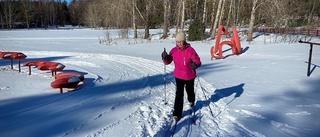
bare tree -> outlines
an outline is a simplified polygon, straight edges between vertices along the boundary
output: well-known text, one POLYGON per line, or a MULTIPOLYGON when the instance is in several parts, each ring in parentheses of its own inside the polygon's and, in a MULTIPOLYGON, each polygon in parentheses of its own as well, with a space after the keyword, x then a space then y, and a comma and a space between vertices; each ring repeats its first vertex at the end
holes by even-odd
POLYGON ((176 10, 177 8, 176 12, 177 10, 176 15, 176 34, 179 30, 180 29, 184 30, 182 29, 184 29, 185 15, 185 0, 179 0, 177 4, 177 6, 176 10))
POLYGON ((220 17, 219 18, 218 25, 221 25, 222 24, 222 20, 224 16, 225 6, 226 1, 225 3, 226 0, 222 0, 222 4, 220 13, 221 13, 220 17))
MULTIPOLYGON (((0 20, 1 28, 4 29, 4 23, 5 25, 3 18, 2 10, 1 10, 0 11, 0 20)), ((0 6, 0 10, 1 8, 0 6)))
POLYGON ((55 1, 53 0, 51 0, 49 4, 48 14, 49 16, 49 22, 51 26, 55 25, 56 21, 55 23, 56 19, 56 14, 55 1))
POLYGON ((150 19, 149 21, 150 18, 149 18, 151 10, 151 4, 152 0, 146 0, 146 5, 145 9, 146 7, 145 11, 146 9, 145 14, 145 32, 144 39, 149 39, 150 37, 149 29, 150 25, 149 27, 150 23, 150 19))
POLYGON ((102 2, 101 1, 93 0, 88 0, 86 4, 85 10, 84 13, 84 20, 86 24, 93 28, 97 29, 101 27, 102 27, 104 15, 105 14, 103 8, 102 2), (89 1, 91 2, 88 2, 89 1))
POLYGON ((203 9, 202 22, 203 23, 205 24, 206 23, 207 13, 207 0, 204 0, 203 6, 204 4, 203 9))
POLYGON ((234 0, 230 0, 229 8, 227 20, 227 25, 225 26, 230 27, 231 14, 234 8, 234 0))
POLYGON ((177 7, 175 8, 179 10, 176 10, 176 14, 175 12, 176 18, 176 31, 174 32, 178 32, 178 31, 180 28, 179 29, 180 25, 179 27, 180 19, 179 17, 181 16, 181 10, 180 10, 182 6, 182 0, 178 0, 177 7))
POLYGON ((28 0, 21 0, 21 9, 23 13, 23 17, 25 21, 26 25, 29 30, 30 26, 30 22, 34 15, 34 10, 33 12, 34 7, 34 3, 33 5, 32 2, 28 0))
POLYGON ((216 9, 215 5, 216 7, 216 0, 212 0, 212 9, 213 9, 211 13, 211 19, 210 32, 211 34, 213 32, 215 17, 216 9))
POLYGON ((17 12, 17 10, 15 6, 14 5, 14 1, 10 0, 4 0, 3 3, 3 5, 2 6, 5 23, 7 27, 8 30, 9 28, 9 30, 13 29, 13 24, 16 18, 15 19, 17 12))
POLYGON ((78 25, 80 28, 80 26, 82 19, 81 17, 83 9, 84 4, 83 0, 72 0, 72 1, 69 5, 69 12, 71 19, 72 26, 73 25, 78 25))
POLYGON ((48 1, 44 0, 39 0, 36 6, 36 14, 37 18, 36 20, 40 22, 40 27, 43 28, 47 29, 50 24, 51 17, 50 10, 50 5, 48 1))
POLYGON ((184 27, 185 17, 185 2, 186 4, 185 0, 182 0, 182 5, 181 14, 180 27, 182 29, 184 29, 185 25, 184 27))
POLYGON ((221 14, 221 9, 223 0, 219 0, 218 8, 216 14, 214 24, 212 30, 211 39, 215 39, 216 34, 214 33, 216 33, 216 29, 218 25, 219 18, 221 14))
POLYGON ((255 21, 255 17, 256 9, 258 8, 259 4, 259 2, 258 4, 259 0, 252 0, 253 4, 252 2, 252 8, 251 15, 250 19, 249 28, 248 34, 247 41, 249 41, 249 42, 253 40, 253 29, 255 21))
POLYGON ((134 31, 134 39, 137 39, 137 25, 136 24, 137 20, 136 17, 137 19, 136 15, 137 17, 136 12, 137 4, 136 0, 132 0, 132 5, 133 3, 132 8, 132 24, 134 31))
POLYGON ((315 7, 316 8, 320 6, 316 4, 318 0, 311 0, 309 6, 310 4, 309 9, 310 9, 308 14, 307 25, 307 32, 308 30, 306 37, 305 35, 305 40, 306 42, 307 36, 309 36, 310 35, 311 23, 314 16, 315 7))
POLYGON ((163 20, 163 35, 159 38, 162 39, 166 39, 168 36, 169 23, 168 25, 169 21, 169 14, 168 16, 169 12, 169 8, 170 0, 163 0, 163 5, 164 9, 163 16, 164 20, 163 18, 164 22, 163 20))

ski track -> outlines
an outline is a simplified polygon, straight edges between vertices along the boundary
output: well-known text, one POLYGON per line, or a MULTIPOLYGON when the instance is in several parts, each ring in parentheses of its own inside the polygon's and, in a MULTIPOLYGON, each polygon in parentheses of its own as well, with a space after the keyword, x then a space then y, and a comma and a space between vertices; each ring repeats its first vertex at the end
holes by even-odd
MULTIPOLYGON (((117 98, 123 101, 112 104, 110 101, 101 104, 106 106, 105 110, 100 110, 91 114, 79 124, 60 133, 60 136, 76 136, 93 125, 98 121, 105 121, 86 136, 90 137, 113 135, 112 129, 119 128, 128 125, 134 125, 141 131, 137 133, 128 132, 123 134, 126 136, 163 136, 170 127, 170 117, 173 105, 175 93, 174 79, 172 75, 173 68, 172 64, 167 66, 166 71, 167 86, 166 88, 168 105, 164 105, 163 70, 163 63, 130 56, 104 54, 50 51, 21 51, 26 54, 31 58, 39 58, 63 57, 53 60, 63 64, 66 66, 65 70, 73 70, 85 73, 84 87, 78 91, 59 96, 51 99, 42 104, 33 106, 14 112, 6 114, 0 116, 0 119, 9 117, 12 118, 23 116, 30 116, 0 127, 9 130, 17 126, 27 124, 34 120, 41 119, 46 116, 55 114, 64 115, 74 112, 79 112, 83 108, 89 108, 91 104, 107 100, 113 96, 109 89, 115 89, 122 92, 117 98), (127 113, 127 116, 114 120, 106 121, 108 116, 117 114, 119 111, 127 113), (119 83, 130 81, 125 88, 119 83), (150 104, 145 103, 144 99, 148 100, 152 100, 150 104), (31 115, 35 112, 41 110, 37 115, 31 115), (128 111, 123 111, 123 108, 128 108, 128 111), (60 107, 54 107, 60 104, 60 107)), ((196 90, 196 98, 197 98, 195 115, 196 125, 190 125, 190 116, 180 120, 187 120, 178 123, 175 136, 235 136, 239 135, 254 136, 264 136, 248 129, 237 123, 234 118, 226 111, 228 105, 222 100, 215 102, 211 102, 209 97, 214 94, 214 87, 201 78, 195 79, 196 90), (229 130, 238 130, 231 134, 229 130)), ((50 77, 48 73, 33 69, 32 75, 43 77, 50 77)), ((284 130, 291 127, 272 121, 273 125, 280 127, 284 130)), ((0 87, 0 90, 5 90, 11 87, 0 87)), ((249 112, 241 111, 250 115, 249 112)), ((28 73, 25 70, 21 73, 28 73)), ((320 105, 316 104, 317 108, 320 105)))

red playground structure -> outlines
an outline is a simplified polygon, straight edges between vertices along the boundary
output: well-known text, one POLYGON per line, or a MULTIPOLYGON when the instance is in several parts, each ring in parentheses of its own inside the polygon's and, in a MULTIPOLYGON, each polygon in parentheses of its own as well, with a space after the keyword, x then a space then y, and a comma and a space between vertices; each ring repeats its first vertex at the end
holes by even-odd
POLYGON ((211 59, 215 58, 216 59, 221 59, 223 57, 222 46, 226 44, 230 46, 231 47, 232 53, 237 55, 241 53, 241 48, 239 36, 237 30, 236 31, 235 27, 232 27, 233 36, 231 36, 230 41, 223 41, 220 43, 222 32, 226 35, 228 35, 228 32, 221 24, 218 29, 218 32, 216 40, 215 46, 212 46, 210 52, 211 55, 211 59))

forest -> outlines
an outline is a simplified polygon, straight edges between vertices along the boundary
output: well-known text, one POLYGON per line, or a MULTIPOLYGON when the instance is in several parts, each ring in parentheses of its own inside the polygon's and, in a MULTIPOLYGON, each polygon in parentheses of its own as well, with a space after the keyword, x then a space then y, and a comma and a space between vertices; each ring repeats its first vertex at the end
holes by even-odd
MULTIPOLYGON (((72 0, 68 2, 64 0, 0 0, 0 28, 9 30, 25 28, 28 29, 34 28, 41 29, 56 28, 67 25, 78 26, 85 26, 94 29, 145 29, 144 39, 149 38, 149 29, 159 28, 163 29, 163 34, 162 38, 166 38, 170 28, 189 30, 194 30, 196 35, 204 36, 204 28, 210 28, 210 38, 215 39, 216 29, 220 24, 228 28, 232 26, 248 28, 248 37, 249 41, 253 31, 258 29, 265 28, 276 30, 281 29, 289 33, 293 29, 302 28, 308 31, 319 29, 320 19, 320 0, 72 0)), ((137 39, 137 33, 133 36, 137 39)), ((195 38, 202 39, 205 37, 195 38)))

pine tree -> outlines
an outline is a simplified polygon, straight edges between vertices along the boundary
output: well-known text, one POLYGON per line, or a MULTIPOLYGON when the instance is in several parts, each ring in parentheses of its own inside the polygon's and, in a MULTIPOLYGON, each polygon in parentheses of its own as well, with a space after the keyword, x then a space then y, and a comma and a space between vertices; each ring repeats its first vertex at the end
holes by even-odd
POLYGON ((188 38, 189 41, 193 41, 202 40, 205 38, 205 26, 203 22, 202 24, 202 20, 198 18, 197 18, 193 21, 192 22, 189 27, 188 38))

